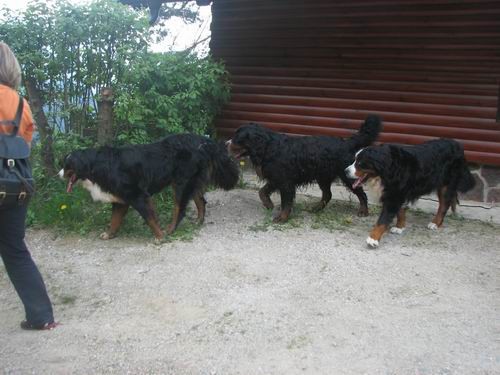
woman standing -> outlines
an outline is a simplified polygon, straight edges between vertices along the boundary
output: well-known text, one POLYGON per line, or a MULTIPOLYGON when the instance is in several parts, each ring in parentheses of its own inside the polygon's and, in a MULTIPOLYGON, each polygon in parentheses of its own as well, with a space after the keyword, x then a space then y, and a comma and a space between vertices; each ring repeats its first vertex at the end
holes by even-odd
MULTIPOLYGON (((43 279, 30 254, 24 241, 25 233, 25 222, 27 210, 27 204, 21 204, 13 207, 5 208, 0 205, 0 254, 10 279, 14 286, 25 308, 26 320, 21 322, 21 328, 29 330, 50 330, 57 326, 54 320, 51 302, 48 296, 43 279)), ((19 96, 17 92, 21 82, 21 71, 18 61, 7 44, 0 42, 0 120, 11 120, 15 118, 19 102, 19 96)), ((19 125, 18 135, 31 145, 34 128, 33 118, 27 102, 25 100, 22 116, 19 125)), ((8 133, 12 131, 11 127, 0 126, 0 133, 8 133)))

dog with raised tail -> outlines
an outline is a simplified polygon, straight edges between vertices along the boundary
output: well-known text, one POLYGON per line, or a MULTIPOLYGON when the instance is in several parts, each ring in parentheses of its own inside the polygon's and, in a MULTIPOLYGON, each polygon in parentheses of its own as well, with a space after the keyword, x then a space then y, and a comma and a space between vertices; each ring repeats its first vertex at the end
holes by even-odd
POLYGON ((363 216, 368 215, 367 197, 361 186, 353 187, 344 170, 354 159, 354 155, 359 149, 371 145, 377 138, 383 126, 379 117, 371 115, 366 118, 357 131, 350 137, 345 139, 331 136, 292 136, 275 132, 263 126, 256 124, 249 124, 239 127, 231 140, 227 142, 228 150, 237 158, 248 156, 256 170, 257 175, 266 182, 259 192, 259 196, 265 208, 273 209, 274 205, 270 197, 273 192, 278 191, 281 197, 281 203, 280 212, 274 218, 274 222, 286 222, 291 212, 296 193, 298 187, 317 182, 322 192, 322 198, 314 208, 315 211, 323 209, 332 198, 331 185, 338 177, 346 187, 356 195, 360 203, 358 215, 363 216))

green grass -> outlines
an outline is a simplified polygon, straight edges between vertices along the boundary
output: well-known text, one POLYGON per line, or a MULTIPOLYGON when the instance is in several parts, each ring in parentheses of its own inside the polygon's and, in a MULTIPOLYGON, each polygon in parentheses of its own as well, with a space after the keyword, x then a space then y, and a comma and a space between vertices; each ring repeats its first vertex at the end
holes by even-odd
POLYGON ((293 229, 298 228, 303 226, 304 222, 305 213, 304 209, 304 205, 301 203, 295 203, 291 215, 289 216, 289 220, 285 223, 273 223, 273 214, 272 210, 266 210, 264 220, 260 220, 256 222, 252 225, 248 227, 248 231, 259 232, 266 232, 270 230, 276 230, 281 231, 293 229))
POLYGON ((57 296, 56 303, 60 305, 73 305, 76 303, 77 297, 73 295, 60 295, 62 296, 57 296))
POLYGON ((318 212, 312 213, 312 217, 311 229, 326 229, 332 231, 346 229, 354 225, 356 220, 357 206, 350 202, 342 201, 335 201, 330 202, 326 208, 318 212))

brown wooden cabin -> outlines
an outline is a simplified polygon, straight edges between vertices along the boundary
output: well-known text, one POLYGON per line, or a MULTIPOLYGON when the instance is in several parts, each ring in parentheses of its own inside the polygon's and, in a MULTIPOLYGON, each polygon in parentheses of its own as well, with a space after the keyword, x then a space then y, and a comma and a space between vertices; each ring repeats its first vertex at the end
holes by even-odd
POLYGON ((500 115, 499 111, 500 55, 500 0, 213 0, 211 51, 214 57, 225 61, 232 84, 232 98, 215 125, 219 135, 228 139, 241 124, 251 121, 260 123, 274 130, 290 134, 349 136, 369 113, 379 114, 384 120, 384 130, 380 141, 415 144, 437 137, 452 137, 463 143, 468 160, 482 165, 500 166, 500 115))

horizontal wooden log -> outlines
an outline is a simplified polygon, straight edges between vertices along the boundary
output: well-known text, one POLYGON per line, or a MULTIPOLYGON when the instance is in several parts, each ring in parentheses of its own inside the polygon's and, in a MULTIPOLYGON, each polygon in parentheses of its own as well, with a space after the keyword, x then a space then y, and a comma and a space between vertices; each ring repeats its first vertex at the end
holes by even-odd
POLYGON ((329 58, 299 57, 283 57, 245 56, 224 56, 214 53, 214 58, 223 60, 229 65, 273 67, 280 67, 297 68, 301 67, 331 69, 339 69, 343 68, 356 69, 362 71, 378 71, 382 70, 387 71, 406 72, 406 73, 418 70, 423 71, 446 73, 451 72, 473 76, 488 77, 493 81, 500 73, 500 64, 492 62, 492 63, 455 60, 440 61, 440 62, 422 59, 400 59, 394 60, 378 58, 369 59, 339 58, 335 57, 329 58))
POLYGON ((452 37, 446 36, 421 35, 417 34, 404 37, 403 35, 375 35, 368 32, 339 36, 332 36, 328 37, 318 36, 295 36, 291 35, 279 37, 267 38, 258 36, 254 34, 222 34, 211 40, 211 47, 215 50, 221 50, 225 48, 237 48, 241 49, 252 48, 323 48, 330 48, 347 49, 355 47, 361 49, 394 49, 403 50, 408 49, 410 44, 414 50, 425 50, 442 52, 443 50, 458 51, 498 50, 498 40, 500 36, 500 32, 494 33, 490 36, 464 35, 452 37))
MULTIPOLYGON (((497 88, 495 83, 486 85, 466 82, 439 82, 405 81, 394 78, 390 80, 386 79, 380 80, 373 77, 370 79, 363 79, 333 78, 323 77, 319 78, 315 77, 301 76, 304 73, 284 70, 280 71, 273 69, 266 74, 260 73, 254 69, 234 68, 233 74, 231 74, 231 83, 238 85, 263 85, 281 87, 302 87, 318 89, 329 88, 354 90, 358 91, 363 90, 371 90, 410 93, 427 93, 436 96, 447 94, 451 97, 477 97, 478 100, 490 100, 496 96, 497 88), (238 74, 238 72, 246 73, 253 73, 246 75, 238 74)), ((407 78, 414 78, 413 74, 407 78)), ((316 72, 318 75, 322 72, 316 72)))
POLYGON ((460 49, 449 50, 445 53, 438 53, 434 50, 426 49, 421 49, 417 50, 413 49, 365 48, 366 49, 342 47, 329 48, 309 47, 305 48, 293 47, 246 47, 238 46, 231 48, 227 47, 217 48, 212 45, 211 52, 217 56, 223 56, 226 58, 233 56, 242 57, 248 56, 253 58, 262 57, 266 58, 273 57, 301 58, 304 56, 317 59, 324 58, 331 60, 342 59, 372 59, 378 62, 389 61, 394 59, 401 60, 407 59, 418 62, 423 61, 427 63, 434 61, 457 62, 461 65, 472 65, 483 62, 493 65, 500 61, 500 53, 499 49, 483 49, 480 54, 476 50, 460 49))
MULTIPOLYGON (((341 108, 332 108, 305 106, 281 105, 253 103, 231 102, 224 109, 228 111, 262 113, 283 114, 315 117, 334 118, 342 118, 356 120, 362 120, 368 115, 374 113, 373 111, 341 108)), ((423 114, 413 114, 393 112, 378 111, 375 113, 386 121, 388 121, 405 124, 422 125, 439 126, 456 128, 477 129, 489 130, 495 132, 500 132, 500 125, 493 119, 479 119, 474 117, 470 118, 464 117, 427 115, 423 114)))
POLYGON ((254 10, 261 12, 265 11, 280 10, 284 11, 298 9, 302 10, 307 9, 319 9, 322 11, 325 9, 335 9, 339 12, 351 12, 357 9, 372 9, 375 7, 378 9, 406 9, 418 7, 418 9, 456 9, 469 8, 473 6, 486 8, 498 6, 498 2, 494 0, 469 0, 466 2, 458 2, 455 0, 398 0, 398 2, 387 0, 355 1, 346 1, 314 0, 314 6, 302 0, 276 0, 272 1, 266 0, 217 0, 214 4, 215 11, 226 12, 250 12, 254 10))
POLYGON ((319 87, 313 87, 274 85, 252 84, 237 84, 238 80, 233 77, 232 81, 237 83, 231 85, 231 92, 234 94, 256 94, 317 97, 331 98, 352 99, 372 100, 396 102, 419 103, 460 105, 480 107, 488 107, 495 108, 497 104, 496 97, 492 96, 459 95, 453 94, 417 93, 406 91, 367 89, 354 89, 319 87))
POLYGON ((258 94, 232 94, 232 102, 275 104, 339 108, 346 108, 373 111, 381 111, 405 113, 442 115, 452 115, 458 117, 474 117, 486 119, 494 119, 496 115, 496 109, 487 107, 475 107, 429 104, 409 103, 381 102, 370 100, 338 99, 309 97, 287 96, 268 95, 258 94))
POLYGON ((459 28, 490 27, 494 29, 498 24, 498 14, 494 12, 490 15, 457 16, 451 19, 440 17, 429 18, 425 16, 404 16, 393 19, 390 17, 368 17, 364 18, 354 17, 347 18, 333 17, 293 20, 277 17, 271 20, 228 20, 220 21, 212 26, 212 30, 231 32, 239 30, 243 30, 247 28, 246 22, 251 22, 255 28, 274 30, 279 29, 305 29, 311 27, 316 29, 321 28, 328 28, 335 24, 335 28, 344 29, 370 29, 382 31, 393 31, 396 35, 399 28, 405 32, 415 28, 427 27, 432 31, 440 31, 451 30, 459 28))
POLYGON ((413 86, 409 90, 432 92, 436 90, 446 89, 459 94, 495 95, 497 87, 497 78, 482 76, 481 73, 468 75, 447 71, 432 72, 415 69, 402 72, 391 70, 355 69, 348 67, 325 68, 265 66, 239 65, 226 64, 231 75, 240 75, 270 77, 283 77, 327 79, 349 82, 358 87, 372 83, 377 84, 386 84, 391 85, 395 82, 402 82, 413 86), (420 90, 416 87, 425 87, 429 90, 420 90), (439 86, 434 85, 439 82, 439 86))

